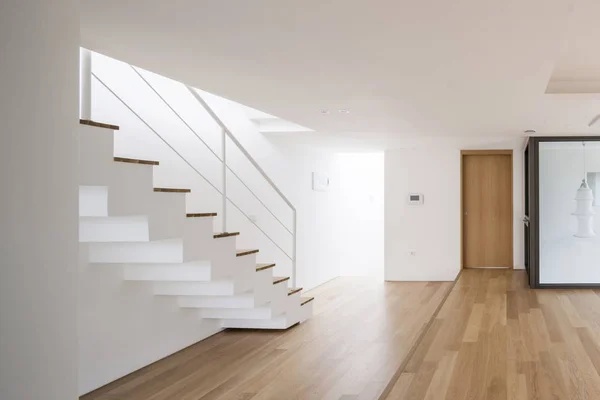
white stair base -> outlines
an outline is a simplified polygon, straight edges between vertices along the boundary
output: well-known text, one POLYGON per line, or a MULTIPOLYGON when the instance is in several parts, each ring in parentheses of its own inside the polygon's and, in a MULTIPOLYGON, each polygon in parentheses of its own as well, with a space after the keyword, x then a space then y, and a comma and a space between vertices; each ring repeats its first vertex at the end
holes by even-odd
POLYGON ((273 268, 267 268, 256 271, 256 254, 236 257, 236 240, 234 236, 219 238, 213 238, 214 217, 208 216, 186 217, 187 193, 155 191, 153 185, 155 166, 133 162, 116 162, 113 156, 114 132, 83 126, 79 154, 81 159, 79 197, 80 261, 89 264, 113 264, 122 269, 124 280, 147 282, 155 295, 175 296, 179 307, 192 310, 185 315, 197 315, 199 319, 219 320, 218 324, 224 327, 275 329, 285 329, 312 316, 312 303, 300 307, 300 292, 288 296, 287 280, 273 285, 273 268))

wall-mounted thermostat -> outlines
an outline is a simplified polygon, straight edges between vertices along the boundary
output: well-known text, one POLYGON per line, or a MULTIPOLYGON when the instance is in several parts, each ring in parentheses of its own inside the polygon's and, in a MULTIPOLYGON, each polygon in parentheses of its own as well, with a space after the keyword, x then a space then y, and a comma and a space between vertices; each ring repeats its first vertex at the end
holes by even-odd
POLYGON ((408 196, 408 204, 411 205, 420 205, 424 204, 424 196, 423 194, 415 193, 410 193, 408 196))

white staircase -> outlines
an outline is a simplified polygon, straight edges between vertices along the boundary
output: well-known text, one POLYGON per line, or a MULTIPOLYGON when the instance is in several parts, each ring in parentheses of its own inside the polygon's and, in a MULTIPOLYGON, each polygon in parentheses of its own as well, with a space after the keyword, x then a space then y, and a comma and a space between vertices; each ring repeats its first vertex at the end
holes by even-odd
POLYGON ((80 240, 83 259, 93 265, 117 264, 123 267, 123 280, 146 282, 157 296, 173 296, 182 309, 196 309, 198 318, 219 320, 223 328, 286 329, 309 318, 312 314, 312 298, 301 298, 301 288, 288 289, 288 278, 273 278, 273 264, 256 264, 257 250, 237 250, 236 237, 240 233, 213 233, 213 213, 186 214, 186 196, 189 190, 169 188, 153 188, 153 168, 160 168, 159 163, 154 161, 117 158, 113 157, 115 126, 82 121, 80 143, 80 240))

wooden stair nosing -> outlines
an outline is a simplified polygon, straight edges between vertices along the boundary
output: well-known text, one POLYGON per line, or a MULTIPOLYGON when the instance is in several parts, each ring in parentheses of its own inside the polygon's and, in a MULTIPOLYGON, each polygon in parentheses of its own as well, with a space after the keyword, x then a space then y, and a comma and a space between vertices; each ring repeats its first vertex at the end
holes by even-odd
POLYGON ((155 166, 159 165, 159 161, 144 160, 127 158, 121 157, 114 157, 114 161, 116 162, 131 163, 136 164, 151 165, 155 166))
POLYGON ((291 278, 289 277, 274 277, 273 280, 273 285, 275 285, 289 280, 291 278))
POLYGON ((306 298, 301 298, 301 306, 302 306, 314 300, 314 297, 310 297, 306 298))
POLYGON ((154 188, 154 192, 171 193, 190 193, 191 191, 191 189, 187 189, 169 188, 154 188))
POLYGON ((240 235, 240 232, 224 232, 220 233, 214 233, 213 236, 214 239, 221 238, 230 237, 240 235))
POLYGON ((303 288, 290 288, 288 292, 288 296, 290 296, 303 290, 303 288))
POLYGON ((121 127, 115 125, 97 122, 90 120, 84 119, 80 119, 80 124, 85 125, 114 130, 119 130, 120 128, 121 127))
POLYGON ((259 263, 258 265, 257 263, 256 270, 257 272, 271 268, 275 267, 276 264, 274 263, 259 263))
POLYGON ((217 215, 217 213, 189 213, 185 215, 188 218, 194 218, 211 217, 216 217, 217 215))
POLYGON ((237 258, 238 257, 244 256, 257 253, 260 251, 257 249, 253 249, 255 250, 238 250, 236 254, 237 258))

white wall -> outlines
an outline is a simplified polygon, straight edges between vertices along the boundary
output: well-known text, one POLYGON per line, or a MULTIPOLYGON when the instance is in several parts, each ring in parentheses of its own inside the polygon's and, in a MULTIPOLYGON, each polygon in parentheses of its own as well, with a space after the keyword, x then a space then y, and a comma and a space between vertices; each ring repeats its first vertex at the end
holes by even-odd
MULTIPOLYGON (((474 149, 469 139, 452 142, 445 141, 438 147, 431 146, 413 149, 390 150, 385 152, 385 279, 392 281, 449 281, 454 279, 460 270, 460 225, 461 221, 460 186, 460 149, 474 149), (423 206, 412 206, 407 204, 406 196, 412 192, 424 194, 425 202, 423 206)), ((523 213, 523 195, 522 148, 520 142, 491 146, 479 146, 475 148, 512 148, 514 152, 513 180, 514 184, 514 266, 519 269, 524 268, 523 231, 521 220, 523 213)))
POLYGON ((29 0, 3 0, 0 4, 0 84, 2 95, 0 102, 0 182, 2 189, 0 197, 0 346, 0 400, 72 400, 77 398, 76 271, 77 257, 77 164, 79 5, 78 0, 60 0, 49 2, 29 0))
MULTIPOLYGON (((556 142, 558 143, 540 143, 540 283, 600 283, 600 223, 600 207, 596 207, 595 230, 599 237, 583 239, 573 237, 577 230, 577 220, 572 214, 576 208, 575 196, 583 177, 584 168, 583 164, 582 147, 580 143, 556 142)), ((586 154, 588 172, 600 172, 600 145, 590 141, 587 146, 586 154)))
POLYGON ((83 261, 86 253, 82 244, 82 260, 80 264, 78 285, 79 291, 78 327, 79 365, 79 394, 82 395, 154 362, 220 331, 218 320, 199 319, 196 309, 181 309, 173 296, 154 296, 151 282, 124 282, 123 277, 123 266, 119 264, 90 265, 83 261))
POLYGON ((422 281, 453 280, 460 269, 460 153, 455 149, 430 149, 428 150, 407 150, 387 151, 385 155, 385 279, 393 281, 422 281), (425 203, 421 206, 407 206, 406 197, 411 192, 424 194, 425 203), (410 255, 411 251, 417 252, 415 256, 410 255))
POLYGON ((338 258, 340 266, 340 274, 344 276, 371 276, 383 281, 384 274, 384 152, 379 153, 342 153, 337 156, 337 169, 332 184, 336 190, 338 199, 337 212, 339 219, 337 223, 338 233, 337 243, 341 245, 338 251, 338 258))

